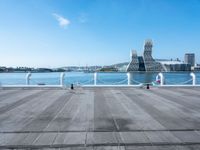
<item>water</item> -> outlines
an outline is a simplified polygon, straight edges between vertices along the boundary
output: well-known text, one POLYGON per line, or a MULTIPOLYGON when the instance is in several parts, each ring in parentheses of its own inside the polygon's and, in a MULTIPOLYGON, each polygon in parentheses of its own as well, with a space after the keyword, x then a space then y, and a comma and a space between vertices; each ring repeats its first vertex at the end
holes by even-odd
MULTIPOLYGON (((127 73, 97 73, 97 84, 112 85, 126 85, 128 81, 127 80, 127 73)), ((76 84, 84 85, 88 84, 90 85, 94 84, 94 73, 72 72, 66 72, 65 75, 65 85, 76 84)), ((30 80, 30 84, 34 85, 41 84, 52 85, 56 85, 60 84, 60 73, 56 72, 52 73, 32 73, 30 80)), ((164 73, 165 79, 165 84, 192 84, 190 73, 191 72, 174 72, 172 73, 164 73)), ((26 79, 25 81, 26 73, 0 73, 0 84, 3 85, 21 85, 26 84, 26 79)), ((158 73, 157 73, 135 72, 137 73, 131 73, 131 84, 148 83, 154 82, 158 73)), ((197 80, 197 84, 200 84, 200 73, 195 73, 196 75, 197 80)))

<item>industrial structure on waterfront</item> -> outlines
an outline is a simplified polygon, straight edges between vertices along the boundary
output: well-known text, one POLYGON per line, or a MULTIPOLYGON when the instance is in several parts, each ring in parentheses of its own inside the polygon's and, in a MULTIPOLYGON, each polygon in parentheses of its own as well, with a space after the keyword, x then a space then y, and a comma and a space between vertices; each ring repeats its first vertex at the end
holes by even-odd
POLYGON ((165 72, 170 71, 191 71, 191 66, 194 65, 194 59, 195 61, 194 54, 186 54, 185 56, 185 60, 188 60, 184 62, 184 63, 179 60, 155 60, 152 56, 152 52, 153 44, 152 40, 145 40, 143 55, 144 56, 138 56, 136 50, 132 50, 131 55, 131 60, 126 69, 127 72, 142 71, 150 72, 154 72, 165 71, 165 72))

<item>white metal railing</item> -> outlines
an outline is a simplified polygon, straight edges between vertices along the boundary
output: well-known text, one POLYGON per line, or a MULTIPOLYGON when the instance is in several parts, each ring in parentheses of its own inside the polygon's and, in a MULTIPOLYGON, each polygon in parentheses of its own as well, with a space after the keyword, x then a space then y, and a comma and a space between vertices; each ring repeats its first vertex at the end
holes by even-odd
POLYGON ((44 85, 46 84, 42 85, 32 85, 30 84, 31 78, 31 73, 29 73, 31 72, 27 73, 25 78, 26 82, 26 84, 24 85, 1 85, 1 87, 48 87, 46 88, 51 87, 49 88, 54 87, 58 87, 61 88, 59 87, 64 88, 65 86, 64 80, 65 74, 66 73, 61 73, 60 76, 60 84, 56 85, 44 85))
POLYGON ((192 85, 196 85, 196 76, 193 72, 189 74, 191 75, 189 76, 192 76, 192 85))
MULTIPOLYGON (((142 86, 146 85, 159 86, 200 86, 200 85, 197 84, 196 75, 192 72, 191 74, 190 72, 191 79, 188 80, 183 82, 177 83, 171 83, 167 82, 169 84, 166 84, 166 78, 165 80, 164 74, 160 72, 156 77, 155 81, 149 82, 146 83, 135 80, 131 78, 131 73, 128 72, 126 75, 128 76, 120 81, 112 82, 108 82, 101 80, 98 76, 97 72, 95 72, 92 79, 87 80, 81 83, 82 82, 77 82, 76 85, 81 86, 142 86), (188 84, 191 82, 192 82, 192 84, 188 84), (136 83, 137 84, 132 84, 132 83, 136 83)), ((59 84, 55 85, 31 85, 30 82, 32 73, 27 73, 26 76, 26 85, 1 85, 1 87, 62 87, 62 88, 66 86, 65 83, 68 81, 65 81, 65 73, 61 73, 60 75, 59 84)), ((74 83, 69 83, 72 84, 76 84, 74 83)))
POLYGON ((30 81, 31 73, 27 73, 26 76, 26 85, 29 85, 30 83, 30 81))
POLYGON ((200 85, 197 85, 196 82, 196 75, 192 72, 191 71, 190 75, 192 78, 186 81, 178 83, 177 85, 177 83, 175 84, 171 83, 173 84, 165 84, 165 79, 163 73, 159 73, 156 77, 156 81, 159 81, 160 84, 158 85, 162 86, 200 86, 200 85), (192 85, 191 84, 187 84, 190 82, 192 81, 192 85), (188 85, 185 85, 186 84, 188 85))

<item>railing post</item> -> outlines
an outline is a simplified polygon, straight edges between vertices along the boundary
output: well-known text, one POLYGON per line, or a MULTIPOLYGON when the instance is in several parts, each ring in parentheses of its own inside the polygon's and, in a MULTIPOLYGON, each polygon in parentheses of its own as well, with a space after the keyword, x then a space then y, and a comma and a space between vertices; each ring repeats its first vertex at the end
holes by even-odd
POLYGON ((129 71, 127 74, 127 82, 128 80, 127 84, 130 85, 131 83, 131 81, 130 76, 131 78, 130 73, 129 71))
POLYGON ((192 78, 192 85, 195 86, 196 84, 196 75, 192 72, 191 71, 190 75, 192 78))
POLYGON ((97 72, 95 72, 94 75, 94 85, 97 85, 97 72))
POLYGON ((31 74, 30 72, 26 74, 26 85, 29 85, 30 84, 30 80, 31 74))
POLYGON ((61 73, 60 76, 60 85, 63 86, 64 86, 64 81, 65 73, 61 73))
POLYGON ((161 86, 164 85, 164 77, 163 73, 160 72, 156 78, 157 81, 159 76, 160 78, 160 84, 161 86))

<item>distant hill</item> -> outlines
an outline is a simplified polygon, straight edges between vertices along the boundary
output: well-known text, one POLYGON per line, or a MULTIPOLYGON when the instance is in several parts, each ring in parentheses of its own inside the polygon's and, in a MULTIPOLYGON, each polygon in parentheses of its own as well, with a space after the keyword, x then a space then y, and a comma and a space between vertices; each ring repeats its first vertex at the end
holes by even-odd
POLYGON ((111 65, 112 66, 119 68, 126 66, 130 63, 128 62, 122 62, 124 63, 119 63, 111 65))
POLYGON ((111 65, 111 67, 116 67, 118 70, 123 72, 126 71, 127 65, 130 63, 128 62, 122 62, 124 63, 119 63, 111 65))

